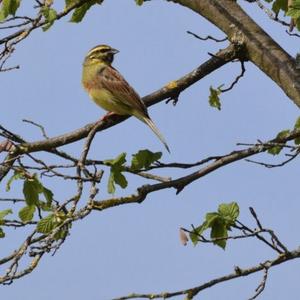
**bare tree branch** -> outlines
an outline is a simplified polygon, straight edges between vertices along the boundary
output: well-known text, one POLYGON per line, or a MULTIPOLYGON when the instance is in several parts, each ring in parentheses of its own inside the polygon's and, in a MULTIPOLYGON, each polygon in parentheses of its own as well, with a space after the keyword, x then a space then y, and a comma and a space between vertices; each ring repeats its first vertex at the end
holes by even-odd
POLYGON ((249 148, 243 150, 235 151, 221 157, 215 161, 202 168, 197 171, 185 176, 165 182, 155 184, 151 185, 146 185, 141 187, 137 189, 137 193, 126 197, 112 198, 100 201, 93 201, 93 209, 99 210, 103 210, 109 208, 121 205, 132 203, 139 203, 143 202, 148 194, 157 191, 170 188, 176 188, 176 194, 180 193, 187 185, 224 166, 243 159, 250 156, 260 153, 264 152, 271 148, 270 143, 277 142, 285 142, 291 140, 300 135, 300 129, 295 129, 283 138, 276 138, 265 144, 259 144, 249 148))
MULTIPOLYGON (((140 294, 134 293, 124 297, 114 298, 114 300, 140 299, 166 299, 174 297, 183 295, 187 296, 187 299, 191 299, 202 291, 221 283, 238 278, 248 276, 257 272, 268 269, 268 270, 275 266, 279 265, 286 262, 300 257, 300 250, 296 249, 286 254, 278 256, 278 257, 272 260, 267 260, 262 262, 255 266, 243 269, 237 266, 235 272, 222 276, 206 282, 200 285, 188 289, 172 292, 164 292, 156 294, 155 293, 147 294, 140 294)), ((264 284, 262 282, 262 287, 264 284)))

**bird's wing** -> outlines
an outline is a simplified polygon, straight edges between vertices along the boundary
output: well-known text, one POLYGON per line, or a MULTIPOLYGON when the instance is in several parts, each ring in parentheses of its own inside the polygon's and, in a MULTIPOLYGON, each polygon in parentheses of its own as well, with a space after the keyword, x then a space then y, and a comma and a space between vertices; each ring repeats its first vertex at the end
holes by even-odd
POLYGON ((118 71, 111 66, 107 66, 101 70, 98 74, 98 78, 97 82, 101 87, 106 89, 112 93, 117 100, 135 110, 141 113, 145 116, 148 116, 147 110, 145 105, 141 100, 139 96, 118 71))

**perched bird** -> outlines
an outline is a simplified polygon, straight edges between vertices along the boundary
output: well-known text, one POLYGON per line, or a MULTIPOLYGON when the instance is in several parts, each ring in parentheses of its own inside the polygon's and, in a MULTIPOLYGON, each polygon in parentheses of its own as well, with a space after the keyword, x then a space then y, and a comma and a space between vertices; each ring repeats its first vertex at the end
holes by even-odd
POLYGON ((134 116, 149 126, 164 145, 168 152, 170 152, 169 148, 164 138, 151 119, 149 115, 146 107, 139 96, 118 71, 111 66, 115 54, 119 52, 119 51, 107 45, 98 45, 90 50, 87 54, 83 62, 82 81, 83 86, 95 103, 104 109, 109 112, 104 118, 108 115, 112 113, 120 115, 130 115, 134 116))

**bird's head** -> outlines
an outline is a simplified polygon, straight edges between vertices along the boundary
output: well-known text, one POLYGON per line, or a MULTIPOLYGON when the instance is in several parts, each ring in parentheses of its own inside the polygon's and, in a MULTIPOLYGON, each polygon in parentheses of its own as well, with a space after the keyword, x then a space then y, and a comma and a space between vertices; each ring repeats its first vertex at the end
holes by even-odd
POLYGON ((85 63, 96 63, 98 62, 110 64, 113 62, 114 56, 114 55, 118 53, 119 51, 107 45, 98 45, 90 50, 87 54, 85 58, 85 63))

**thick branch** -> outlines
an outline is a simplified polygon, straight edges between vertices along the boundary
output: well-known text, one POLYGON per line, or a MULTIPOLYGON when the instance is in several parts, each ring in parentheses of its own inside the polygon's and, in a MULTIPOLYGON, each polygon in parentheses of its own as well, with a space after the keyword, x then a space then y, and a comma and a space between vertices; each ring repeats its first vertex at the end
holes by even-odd
POLYGON ((295 60, 287 53, 260 27, 249 17, 235 1, 231 0, 166 0, 186 6, 207 19, 228 35, 229 39, 232 41, 238 38, 242 40, 246 47, 249 60, 251 61, 280 86, 287 96, 300 108, 300 73, 295 66, 295 60))

